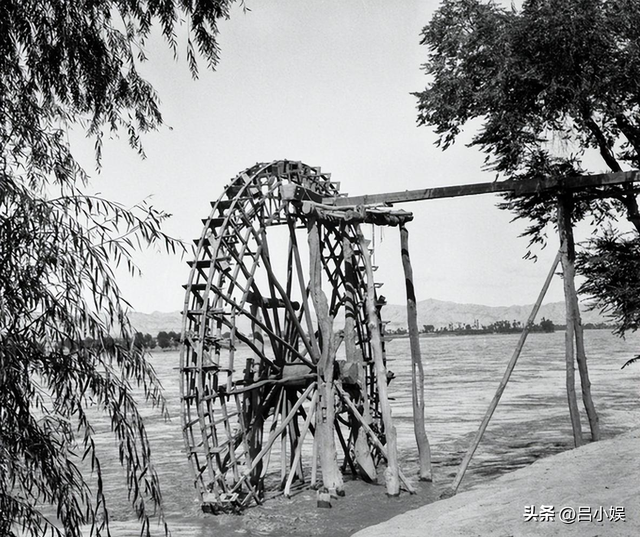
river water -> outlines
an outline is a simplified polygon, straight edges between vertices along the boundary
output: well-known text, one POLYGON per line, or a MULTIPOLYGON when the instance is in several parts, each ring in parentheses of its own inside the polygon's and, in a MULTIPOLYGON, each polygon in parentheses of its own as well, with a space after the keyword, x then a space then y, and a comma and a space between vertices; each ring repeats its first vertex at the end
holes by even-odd
MULTIPOLYGON (((568 449, 573 444, 567 406, 564 375, 564 331, 550 334, 531 334, 482 442, 471 463, 460 490, 493 478, 500 474, 529 464, 539 458, 568 449)), ((421 340, 425 373, 426 425, 432 450, 436 482, 443 485, 451 482, 466 450, 492 398, 518 340, 518 334, 503 335, 426 337, 421 340)), ((175 352, 160 352, 153 355, 152 362, 162 382, 172 420, 164 421, 153 408, 144 408, 143 413, 162 487, 168 521, 174 536, 187 537, 253 535, 279 535, 263 525, 260 531, 248 529, 240 517, 213 517, 201 513, 184 450, 179 414, 180 407, 178 378, 179 354, 175 352)), ((604 330, 588 330, 585 336, 593 396, 605 439, 640 424, 640 363, 621 369, 622 363, 640 351, 640 336, 633 335, 623 341, 604 330)), ((388 366, 397 376, 391 383, 392 407, 397 430, 401 464, 407 475, 415 476, 417 469, 417 455, 413 433, 411 406, 410 352, 408 339, 395 339, 387 343, 388 366)), ((111 511, 113 537, 139 536, 139 528, 127 504, 123 478, 108 430, 107 418, 103 423, 97 426, 99 441, 105 451, 102 467, 111 511)), ((583 433, 587 439, 589 428, 583 411, 583 433)), ((351 512, 358 509, 357 500, 352 499, 351 512)), ((436 495, 424 496, 423 502, 432 501, 436 495)), ((377 487, 380 495, 384 487, 377 487)))

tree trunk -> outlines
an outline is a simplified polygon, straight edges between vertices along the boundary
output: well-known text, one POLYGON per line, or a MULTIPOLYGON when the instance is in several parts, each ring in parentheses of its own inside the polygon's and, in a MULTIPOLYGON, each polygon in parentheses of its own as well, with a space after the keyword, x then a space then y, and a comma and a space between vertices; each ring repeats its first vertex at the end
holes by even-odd
POLYGON ((337 460, 337 453, 335 443, 335 412, 333 374, 335 358, 335 339, 333 335, 332 320, 329 314, 328 301, 322 289, 322 269, 320 241, 318 225, 314 218, 310 218, 308 226, 308 238, 310 254, 310 288, 313 305, 316 313, 321 342, 321 353, 317 368, 319 395, 316 414, 316 433, 318 440, 318 452, 323 484, 330 492, 335 492, 339 494, 343 493, 343 481, 337 460))
MULTIPOLYGON (((590 112, 583 112, 586 126, 588 127, 597 143, 602 157, 605 162, 613 172, 619 172, 623 170, 615 157, 611 146, 601 129, 593 119, 590 112)), ((634 226, 639 234, 640 232, 640 212, 636 198, 636 194, 634 190, 634 185, 628 184, 623 187, 622 191, 615 197, 622 202, 627 211, 627 218, 634 226)), ((633 126, 623 114, 616 117, 616 123, 618 127, 625 136, 636 152, 640 150, 640 141, 638 129, 633 126)))
POLYGON ((377 388, 387 443, 387 468, 385 475, 387 494, 391 496, 397 496, 400 492, 399 470, 398 463, 396 430, 392 420, 391 409, 388 397, 387 376, 387 370, 384 361, 379 319, 376 307, 372 265, 368 247, 361 231, 359 231, 359 238, 367 276, 367 304, 368 324, 371 340, 371 346, 375 364, 377 388))
POLYGON ((622 198, 622 202, 627 210, 627 218, 634 226, 637 232, 640 233, 640 211, 638 205, 634 188, 635 185, 629 184, 624 186, 625 193, 622 198))
POLYGON ((571 200, 569 196, 564 196, 558 198, 558 208, 557 213, 558 229, 560 237, 561 261, 563 269, 563 278, 566 314, 565 351, 566 373, 566 384, 568 403, 575 447, 583 444, 579 410, 576 397, 575 386, 574 342, 575 326, 575 310, 573 296, 575 292, 575 268, 574 264, 575 256, 571 218, 571 200))
POLYGON ((410 343, 412 367, 412 398, 414 429, 418 450, 419 460, 419 479, 423 481, 432 481, 431 452, 425 426, 424 411, 425 407, 424 396, 424 371, 421 354, 417 317, 416 299, 413 281, 413 273, 409 254, 408 231, 403 223, 399 226, 401 242, 401 255, 405 278, 407 301, 407 318, 410 343))

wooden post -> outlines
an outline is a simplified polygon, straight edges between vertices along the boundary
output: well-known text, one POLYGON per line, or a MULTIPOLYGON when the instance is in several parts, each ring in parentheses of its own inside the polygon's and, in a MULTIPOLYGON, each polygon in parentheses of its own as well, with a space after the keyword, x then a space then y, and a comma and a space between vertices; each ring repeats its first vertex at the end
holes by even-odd
POLYGON ((417 316, 416 298, 413 280, 413 273, 409 254, 408 231, 404 223, 399 226, 400 233, 401 255, 405 278, 407 301, 407 318, 410 343, 412 367, 412 398, 414 429, 417 444, 419 459, 419 480, 424 481, 432 481, 431 452, 424 421, 424 411, 425 407, 424 396, 424 371, 421 354, 417 316))
POLYGON ((576 310, 574 306, 575 286, 574 280, 575 276, 575 250, 573 238, 571 218, 572 208, 572 202, 570 194, 566 194, 558 198, 557 212, 558 230, 560 238, 560 247, 562 255, 563 279, 566 315, 565 350, 566 376, 566 384, 567 396, 574 441, 574 445, 577 447, 583 444, 580 416, 575 391, 575 379, 574 340, 576 320, 576 310))
MULTIPOLYGON (((261 449, 263 440, 263 435, 262 431, 264 422, 264 414, 261 410, 260 405, 260 390, 252 390, 244 396, 245 415, 249 417, 248 430, 249 457, 253 466, 254 461, 261 449)), ((262 496, 264 492, 264 484, 261 477, 263 467, 261 462, 256 467, 250 479, 251 486, 256 490, 258 495, 262 496)), ((252 320, 251 327, 252 339, 257 349, 262 353, 264 352, 264 336, 259 324, 252 320)), ((247 385, 253 384, 255 377, 254 370, 255 359, 252 357, 246 359, 244 378, 247 385)), ((254 319, 261 320, 261 314, 258 306, 251 304, 251 314, 254 319)), ((259 356, 255 357, 260 360, 259 356)))
POLYGON ((592 441, 600 440, 599 420, 591 394, 591 384, 589 378, 584 342, 584 336, 575 283, 575 246, 571 222, 571 216, 573 205, 572 195, 568 192, 562 202, 564 206, 563 213, 564 217, 562 224, 566 237, 567 251, 568 275, 570 275, 565 284, 565 292, 568 292, 573 312, 574 324, 574 332, 576 348, 576 359, 580 376, 582 396, 583 403, 588 417, 592 441))
POLYGON ((356 304, 353 250, 349 237, 345 235, 342 242, 342 249, 345 268, 344 270, 345 278, 345 322, 344 337, 346 361, 352 363, 357 363, 359 378, 362 373, 362 358, 359 354, 356 342, 356 304))
POLYGON ((558 252, 532 310, 518 342, 518 343, 492 401, 470 446, 462 462, 455 479, 451 486, 451 490, 444 493, 444 496, 449 496, 455 494, 463 478, 470 461, 478 446, 493 414, 500 400, 505 388, 518 360, 531 328, 535 321, 536 316, 548 289, 558 264, 560 262, 561 252, 558 252))
MULTIPOLYGON (((574 312, 574 327, 576 347, 576 358, 581 384, 582 398, 589 422, 592 441, 596 441, 600 439, 600 433, 599 420, 591 394, 591 385, 588 372, 587 361, 584 342, 584 336, 578 299, 573 277, 569 283, 570 287, 570 294, 574 312)), ((568 238, 567 245, 569 249, 568 256, 571 263, 575 264, 575 248, 572 229, 569 216, 568 225, 566 225, 568 238)), ((570 192, 568 195, 570 206, 572 208, 572 200, 570 192)), ((575 274, 575 266, 573 266, 572 274, 575 274)))
POLYGON ((599 424, 599 420, 591 394, 591 384, 589 378, 587 364, 587 360, 585 351, 583 329, 581 321, 577 297, 577 293, 574 292, 574 307, 576 319, 575 329, 576 347, 576 355, 580 377, 583 403, 588 417, 592 441, 599 441, 601 436, 599 424))
POLYGON ((308 222, 308 239, 310 255, 310 286, 312 301, 316 314, 321 341, 320 356, 317 366, 318 384, 318 391, 319 395, 316 413, 316 433, 318 440, 318 452, 323 484, 329 491, 339 494, 343 494, 343 479, 338 465, 335 441, 335 411, 333 374, 335 358, 335 342, 332 325, 333 321, 329 314, 327 297, 322 290, 322 268, 320 240, 318 224, 315 217, 310 216, 308 222))
MULTIPOLYGON (((342 247, 345 269, 345 325, 344 334, 346 362, 357 364, 359 393, 363 406, 363 415, 369 426, 372 422, 370 410, 362 355, 356 344, 356 318, 357 312, 355 287, 356 281, 354 270, 354 255, 350 237, 345 232, 342 247)), ((368 481, 375 482, 377 478, 375 465, 366 436, 360 429, 360 424, 352 418, 352 427, 354 431, 354 454, 357 466, 361 476, 368 481)))
POLYGON ((366 302, 368 318, 368 324, 371 340, 371 345, 375 366, 379 400, 387 442, 387 468, 385 475, 387 494, 391 496, 399 495, 400 489, 396 430, 392 420, 391 409, 388 397, 387 382, 387 371, 384 362, 379 320, 376 307, 372 265, 367 242, 359 229, 358 234, 367 277, 367 297, 366 302))

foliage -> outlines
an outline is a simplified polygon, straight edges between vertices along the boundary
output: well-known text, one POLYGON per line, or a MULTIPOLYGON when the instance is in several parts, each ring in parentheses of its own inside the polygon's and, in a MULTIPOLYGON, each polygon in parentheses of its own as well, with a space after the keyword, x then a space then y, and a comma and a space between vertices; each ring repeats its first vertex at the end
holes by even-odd
POLYGON ((156 339, 159 347, 163 349, 167 348, 171 346, 171 340, 166 331, 160 331, 157 336, 156 339))
POLYGON ((169 340, 170 338, 171 345, 176 346, 177 346, 180 340, 180 334, 179 334, 174 331, 169 331, 168 334, 169 340))
POLYGON ((146 348, 154 349, 156 347, 156 343, 155 338, 153 338, 150 334, 146 333, 144 336, 144 340, 143 346, 146 348))
MULTIPOLYGON (((640 326, 640 237, 627 234, 620 234, 609 228, 602 236, 591 239, 585 251, 578 254, 578 273, 586 278, 579 291, 592 297, 591 307, 597 309, 615 319, 618 323, 615 332, 622 336, 628 331, 636 331, 640 326)), ((640 355, 624 364, 625 366, 640 359, 640 355)))
POLYGON ((134 340, 133 345, 141 349, 153 349, 156 345, 154 338, 149 334, 143 334, 140 332, 135 332, 134 336, 134 340))
POLYGON ((555 327, 553 321, 550 320, 543 317, 540 322, 539 324, 542 331, 546 333, 551 333, 555 331, 555 327))
POLYGON ((193 76, 197 76, 197 50, 212 68, 218 60, 217 21, 227 16, 231 0, 204 2, 135 0, 127 1, 6 0, 0 6, 0 534, 51 535, 80 536, 83 524, 90 524, 94 535, 108 534, 109 516, 88 407, 96 405, 108 413, 126 474, 130 500, 142 523, 142 533, 149 533, 150 516, 163 514, 158 479, 151 464, 149 444, 132 392, 134 386, 141 386, 148 400, 163 407, 160 385, 142 349, 133 343, 133 333, 127 318, 127 307, 114 278, 113 267, 120 263, 136 274, 133 252, 146 244, 158 244, 174 252, 177 243, 160 230, 167 215, 144 202, 130 209, 108 200, 86 194, 89 177, 74 158, 67 134, 78 125, 94 140, 99 167, 103 137, 124 135, 133 149, 143 154, 140 135, 162 124, 158 98, 152 86, 138 73, 138 65, 145 60, 144 46, 157 26, 175 55, 178 51, 178 25, 187 26, 186 57, 193 76), (80 467, 89 464, 97 482, 93 489, 80 467), (48 505, 56 511, 51 521, 46 515, 48 505))
POLYGON ((145 348, 145 343, 144 336, 145 335, 140 332, 135 332, 134 337, 133 345, 136 347, 141 348, 145 348))
POLYGON ((602 236, 590 239, 586 250, 578 254, 579 264, 579 273, 586 278, 579 291, 593 297, 592 307, 600 309, 602 313, 609 315, 622 321, 615 331, 621 335, 630 330, 635 331, 640 325, 640 238, 636 236, 622 235, 609 228, 602 236))
MULTIPOLYGON (((638 167, 640 143, 640 95, 637 81, 640 76, 640 3, 636 0, 524 0, 521 10, 503 8, 495 3, 476 0, 444 0, 431 21, 424 29, 422 42, 431 50, 423 68, 431 79, 428 87, 416 95, 419 100, 418 124, 435 126, 439 144, 445 149, 453 143, 465 124, 478 117, 484 122, 470 143, 487 153, 487 166, 511 178, 550 174, 564 176, 584 172, 584 151, 592 147, 598 151, 609 169, 619 172, 624 164, 638 167)), ((581 201, 586 204, 576 218, 593 213, 598 221, 608 210, 623 210, 640 230, 640 217, 634 194, 620 187, 608 187, 616 200, 609 205, 592 196, 581 201)), ((520 217, 533 219, 535 225, 526 232, 536 241, 540 240, 541 227, 552 218, 553 205, 545 198, 533 198, 528 201, 518 200, 509 205, 520 217)))
POLYGON ((514 321, 500 320, 493 323, 486 327, 487 331, 498 333, 507 333, 515 331, 521 331, 522 329, 520 321, 514 321))
POLYGON ((108 516, 100 474, 100 462, 92 436, 92 428, 87 408, 96 402, 109 413, 126 474, 131 501, 148 529, 149 505, 159 509, 160 493, 158 481, 150 460, 150 452, 143 423, 132 394, 131 383, 143 387, 147 398, 163 407, 159 383, 141 348, 132 344, 132 331, 126 318, 126 302, 121 298, 109 261, 117 257, 132 263, 127 243, 133 235, 146 242, 164 241, 171 250, 175 244, 158 229, 164 215, 150 208, 134 212, 105 201, 88 198, 76 193, 49 199, 6 175, 0 195, 0 395, 0 535, 13 535, 12 523, 19 523, 33 536, 55 531, 40 509, 43 504, 55 505, 57 517, 67 535, 79 535, 82 524, 93 523, 98 535, 107 528, 108 516), (97 472, 97 489, 91 492, 79 467, 83 459, 97 472), (117 333, 124 343, 116 343, 108 334, 117 333), (90 346, 83 343, 87 336, 94 340, 90 346))
POLYGON ((171 347, 178 347, 180 339, 180 335, 173 331, 168 332, 164 331, 160 331, 157 336, 157 344, 163 349, 171 347))
MULTIPOLYGON (((550 176, 561 178, 588 172, 589 155, 595 151, 608 170, 615 172, 640 164, 640 0, 523 0, 521 8, 504 8, 492 1, 472 0, 444 0, 422 33, 422 43, 429 47, 428 59, 423 68, 429 78, 428 86, 418 94, 418 124, 434 126, 438 137, 437 145, 447 149, 471 120, 479 120, 483 123, 469 144, 486 152, 486 166, 504 178, 520 179, 550 176)), ((640 214, 633 186, 629 185, 589 189, 574 195, 572 221, 589 219, 593 225, 611 224, 623 215, 640 233, 640 214)), ((522 197, 508 196, 500 206, 531 222, 523 234, 530 238, 530 246, 546 244, 545 228, 554 223, 558 192, 522 197)), ((616 300, 631 298, 630 293, 612 298, 611 312, 620 313, 616 300)), ((587 293, 604 289, 598 284, 582 289, 587 293)), ((624 308, 634 308, 638 305, 630 300, 624 308)), ((590 262, 586 254, 579 258, 582 263, 590 262)), ((616 263, 626 262, 629 258, 617 258, 616 263)), ((607 296, 599 295, 595 299, 607 301, 607 296)), ((607 279, 615 280, 615 270, 607 279)))

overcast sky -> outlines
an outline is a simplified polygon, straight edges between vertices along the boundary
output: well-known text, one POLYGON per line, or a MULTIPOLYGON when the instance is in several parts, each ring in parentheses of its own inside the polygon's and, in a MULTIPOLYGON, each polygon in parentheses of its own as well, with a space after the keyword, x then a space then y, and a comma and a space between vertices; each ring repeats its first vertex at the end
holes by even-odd
MULTIPOLYGON (((153 204, 173 214, 165 231, 190 242, 201 234, 202 220, 210 211, 209 201, 217 199, 228 180, 253 163, 281 159, 300 160, 330 172, 345 193, 361 194, 494 180, 493 174, 481 171, 484 156, 461 141, 444 153, 433 145, 435 137, 428 128, 416 126, 416 99, 410 93, 424 88, 427 79, 419 67, 426 59, 427 49, 419 44, 420 32, 439 2, 434 1, 248 0, 249 13, 234 8, 231 19, 220 25, 221 60, 216 72, 208 72, 202 63, 200 80, 190 79, 182 47, 178 63, 160 42, 149 44, 149 61, 144 67, 145 74, 158 90, 167 126, 143 138, 148 159, 142 161, 122 140, 105 143, 103 172, 93 175, 92 189, 130 205, 152 194, 153 204)), ((416 214, 409 228, 418 300, 429 298, 492 305, 526 304, 534 302, 558 246, 554 236, 537 264, 522 260, 527 241, 518 237, 524 224, 509 224, 511 215, 494 207, 499 197, 486 195, 462 199, 415 202, 400 206, 416 214)), ((145 312, 180 310, 188 274, 187 260, 147 251, 137 257, 143 278, 120 278, 121 288, 136 310, 145 312)), ((405 301, 396 228, 387 228, 376 236, 377 279, 385 283, 381 291, 392 304, 405 301)), ((563 300, 560 280, 550 289, 549 300, 563 300)))

